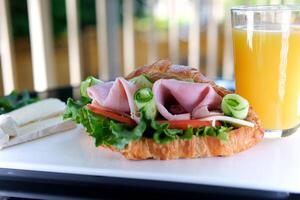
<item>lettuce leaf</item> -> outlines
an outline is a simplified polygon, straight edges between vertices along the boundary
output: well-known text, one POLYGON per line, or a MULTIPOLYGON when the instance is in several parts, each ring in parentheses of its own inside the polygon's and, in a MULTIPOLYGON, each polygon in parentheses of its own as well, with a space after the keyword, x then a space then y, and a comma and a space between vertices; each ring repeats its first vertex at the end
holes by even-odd
POLYGON ((229 125, 225 125, 218 127, 212 127, 210 126, 193 129, 194 128, 190 127, 186 130, 174 129, 169 129, 167 123, 160 124, 155 121, 152 121, 151 126, 155 131, 153 135, 153 138, 156 143, 160 144, 164 144, 169 142, 175 139, 182 139, 187 140, 192 139, 193 135, 201 137, 210 136, 216 137, 223 143, 227 141, 229 137, 228 133, 233 129, 233 127, 229 125))
POLYGON ((221 103, 221 108, 225 115, 240 119, 245 119, 247 116, 249 108, 249 103, 247 100, 240 96, 236 94, 228 94, 224 96, 221 103))
POLYGON ((141 123, 134 127, 121 123, 115 121, 96 114, 86 108, 85 104, 90 103, 90 99, 86 98, 82 98, 81 100, 76 101, 70 98, 69 98, 67 102, 67 109, 64 114, 64 119, 70 119, 79 124, 83 125, 90 136, 92 136, 95 140, 95 146, 105 145, 109 145, 113 146, 118 149, 123 149, 129 143, 134 140, 140 139, 145 131, 147 127, 145 120, 141 120, 141 123))
POLYGON ((194 135, 194 131, 192 127, 190 127, 186 130, 182 132, 184 133, 178 136, 180 137, 178 138, 186 140, 192 139, 193 135, 194 135))
POLYGON ((169 142, 175 139, 176 139, 178 134, 182 134, 182 130, 176 129, 168 129, 168 126, 170 126, 166 123, 160 124, 157 122, 153 120, 151 123, 151 126, 154 130, 153 139, 156 143, 160 144, 164 144, 169 142))
POLYGON ((222 143, 228 141, 228 132, 234 128, 228 124, 218 127, 203 127, 194 129, 190 127, 186 130, 174 129, 168 129, 168 123, 163 123, 161 124, 154 120, 146 119, 144 111, 141 111, 141 119, 139 124, 134 127, 126 124, 120 123, 102 116, 95 114, 84 106, 92 101, 88 98, 84 98, 76 101, 70 98, 67 100, 67 109, 64 114, 64 119, 70 119, 79 124, 83 125, 90 136, 94 137, 95 145, 98 146, 103 145, 112 146, 118 149, 123 149, 132 141, 142 138, 144 133, 150 133, 150 137, 158 144, 164 144, 176 139, 182 139, 187 140, 192 139, 193 135, 201 137, 210 136, 217 137, 222 143))
POLYGON ((147 88, 142 88, 138 90, 137 90, 134 95, 134 100, 135 104, 140 112, 143 112, 144 115, 147 120, 154 120, 157 115, 157 111, 153 93, 151 89, 147 88))
POLYGON ((231 125, 227 124, 223 124, 223 126, 215 127, 204 127, 198 128, 194 130, 194 135, 199 136, 211 136, 216 137, 223 143, 227 141, 229 137, 229 135, 228 133, 234 128, 231 125))
POLYGON ((140 88, 152 88, 153 84, 153 82, 150 78, 143 74, 142 75, 135 77, 129 80, 131 82, 136 85, 140 88))
POLYGON ((83 97, 79 100, 77 100, 77 101, 71 98, 70 97, 67 101, 67 108, 63 116, 64 119, 70 119, 75 122, 77 123, 81 123, 83 119, 84 114, 83 113, 83 107, 87 104, 91 102, 91 99, 83 97))
POLYGON ((139 124, 137 126, 133 127, 130 126, 125 124, 119 123, 117 123, 111 120, 111 127, 110 127, 112 132, 115 136, 116 140, 113 145, 114 146, 119 149, 123 149, 128 143, 134 140, 137 140, 141 138, 147 127, 147 125, 145 121, 143 120, 141 120, 139 124))
POLYGON ((81 82, 80 87, 80 93, 82 97, 88 97, 87 90, 87 88, 96 84, 103 83, 101 80, 97 79, 92 76, 87 77, 84 81, 81 82))

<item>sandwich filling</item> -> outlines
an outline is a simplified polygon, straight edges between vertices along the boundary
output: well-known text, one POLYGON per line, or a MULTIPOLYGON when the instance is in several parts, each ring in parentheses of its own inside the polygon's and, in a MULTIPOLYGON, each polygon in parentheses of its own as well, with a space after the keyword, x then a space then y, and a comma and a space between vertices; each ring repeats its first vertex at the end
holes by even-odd
POLYGON ((142 137, 151 138, 157 143, 164 144, 176 139, 188 140, 195 136, 203 137, 210 136, 218 138, 222 142, 226 142, 229 136, 229 132, 239 126, 255 126, 252 122, 244 120, 247 116, 249 105, 245 99, 235 94, 226 95, 224 98, 220 96, 209 83, 196 83, 184 80, 168 79, 161 79, 154 81, 145 75, 141 75, 130 80, 127 80, 121 77, 116 78, 115 81, 103 82, 92 77, 88 77, 81 85, 80 89, 82 98, 78 100, 69 99, 67 105, 67 109, 64 115, 65 119, 71 119, 76 122, 82 124, 90 135, 95 138, 95 142, 96 146, 104 145, 111 146, 118 149, 124 149, 131 141, 141 139, 142 137))

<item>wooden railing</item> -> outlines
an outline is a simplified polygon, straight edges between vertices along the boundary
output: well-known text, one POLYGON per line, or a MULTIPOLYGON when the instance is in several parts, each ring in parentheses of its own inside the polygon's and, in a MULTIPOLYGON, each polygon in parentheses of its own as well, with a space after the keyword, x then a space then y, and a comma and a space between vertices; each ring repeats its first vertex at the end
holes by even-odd
POLYGON ((0 37, 1 55, 0 53, 1 59, 2 75, 3 85, 5 93, 8 93, 15 88, 16 83, 15 70, 15 62, 14 49, 12 43, 12 36, 11 23, 9 9, 8 0, 1 0, 0 3, 0 37))
MULTIPOLYGON (((135 45, 134 16, 134 0, 123 0, 123 24, 122 28, 123 42, 122 57, 119 52, 121 47, 119 35, 120 33, 118 18, 119 4, 118 0, 96 0, 96 17, 98 56, 100 59, 98 70, 99 77, 106 80, 119 75, 123 72, 126 74, 135 68, 135 45), (123 63, 123 69, 121 69, 121 63, 123 63)), ((53 45, 52 24, 50 14, 50 0, 27 0, 30 34, 34 90, 41 91, 57 86, 55 74, 56 64, 53 53, 53 45)), ((201 11, 201 6, 205 5, 207 16, 207 45, 206 50, 207 54, 206 63, 207 66, 206 75, 213 77, 218 75, 218 66, 217 61, 219 45, 219 28, 220 20, 218 15, 224 11, 224 0, 189 0, 192 9, 188 11, 192 18, 189 23, 187 60, 188 65, 201 68, 200 55, 201 11)), ((1 61, 4 93, 6 94, 15 88, 18 80, 15 74, 15 63, 14 48, 11 27, 11 16, 9 6, 9 0, 0 0, 0 31, 1 61)), ((78 85, 83 78, 81 37, 80 22, 78 11, 78 0, 66 0, 67 26, 68 37, 69 67, 70 84, 74 86, 78 85)), ((180 63, 179 25, 177 21, 178 13, 178 0, 168 0, 168 34, 169 58, 175 63, 180 63)), ((233 74, 232 50, 229 12, 226 10, 225 15, 224 27, 223 68, 221 75, 227 79, 232 79, 233 74)), ((157 46, 157 41, 154 19, 154 10, 158 0, 146 0, 150 15, 150 28, 148 32, 148 57, 147 62, 150 63, 158 59, 157 46)), ((265 4, 271 1, 265 0, 265 4)))

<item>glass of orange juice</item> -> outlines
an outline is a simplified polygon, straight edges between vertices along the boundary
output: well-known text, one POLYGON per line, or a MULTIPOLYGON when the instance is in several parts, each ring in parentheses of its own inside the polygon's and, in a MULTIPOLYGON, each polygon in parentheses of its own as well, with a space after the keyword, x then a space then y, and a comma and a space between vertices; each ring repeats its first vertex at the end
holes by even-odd
POLYGON ((236 7, 231 9, 234 58, 236 87, 236 92, 248 100, 261 119, 263 127, 267 130, 266 133, 270 136, 275 135, 286 136, 296 131, 300 123, 300 6, 294 5, 289 6, 285 5, 277 5, 275 6, 244 6, 236 7))

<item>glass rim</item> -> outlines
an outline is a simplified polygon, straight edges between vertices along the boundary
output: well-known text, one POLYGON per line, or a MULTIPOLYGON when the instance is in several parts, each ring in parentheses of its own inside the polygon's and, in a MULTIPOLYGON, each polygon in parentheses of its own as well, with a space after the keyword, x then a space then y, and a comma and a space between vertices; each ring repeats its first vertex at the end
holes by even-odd
POLYGON ((282 5, 249 5, 235 6, 230 9, 232 12, 237 11, 241 11, 248 12, 246 11, 261 12, 266 12, 283 11, 300 11, 300 4, 288 4, 284 5, 280 4, 282 5))

